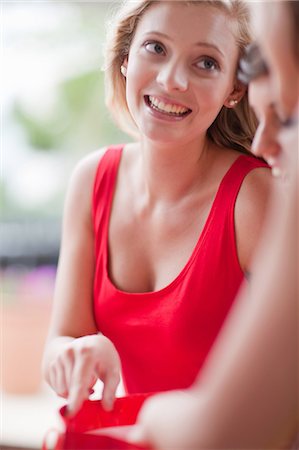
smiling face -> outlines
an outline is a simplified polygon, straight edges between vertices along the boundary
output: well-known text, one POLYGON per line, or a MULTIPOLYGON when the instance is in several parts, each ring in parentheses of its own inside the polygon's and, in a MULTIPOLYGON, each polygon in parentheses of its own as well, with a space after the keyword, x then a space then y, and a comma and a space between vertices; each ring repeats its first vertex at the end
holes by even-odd
POLYGON ((141 134, 151 140, 166 142, 180 142, 195 141, 204 135, 224 104, 231 108, 229 101, 241 94, 234 92, 235 73, 238 56, 238 49, 232 29, 232 24, 225 13, 214 7, 206 6, 200 1, 198 5, 179 2, 156 2, 148 8, 138 23, 125 64, 127 68, 126 79, 126 97, 129 110, 141 134))

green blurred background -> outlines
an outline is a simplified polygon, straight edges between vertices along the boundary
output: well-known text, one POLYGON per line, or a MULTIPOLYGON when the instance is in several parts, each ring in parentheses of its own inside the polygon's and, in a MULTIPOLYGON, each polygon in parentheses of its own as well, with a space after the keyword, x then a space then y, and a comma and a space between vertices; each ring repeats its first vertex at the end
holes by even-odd
POLYGON ((113 142, 120 142, 127 139, 113 124, 104 104, 103 61, 103 48, 107 19, 117 6, 116 2, 66 2, 62 1, 50 2, 45 1, 16 3, 12 1, 3 4, 3 58, 2 73, 4 91, 3 95, 2 142, 2 177, 1 181, 2 217, 34 217, 60 215, 66 186, 70 172, 77 160, 90 151, 113 142))
POLYGON ((1 357, 1 432, 0 441, 2 448, 40 448, 44 434, 53 424, 53 418, 57 411, 56 396, 50 394, 43 383, 40 371, 41 357, 49 322, 59 249, 63 206, 66 190, 70 175, 78 160, 88 153, 108 144, 129 141, 129 137, 119 131, 112 121, 104 105, 103 50, 107 20, 119 4, 114 1, 2 1, 0 6, 1 30, 1 167, 0 190, 1 214, 0 231, 1 357))

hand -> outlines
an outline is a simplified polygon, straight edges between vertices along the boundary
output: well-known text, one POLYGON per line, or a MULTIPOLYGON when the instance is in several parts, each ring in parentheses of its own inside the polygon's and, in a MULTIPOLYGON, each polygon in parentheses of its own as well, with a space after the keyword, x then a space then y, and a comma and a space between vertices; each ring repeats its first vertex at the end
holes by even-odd
POLYGON ((107 410, 112 410, 114 401, 116 389, 120 381, 120 360, 117 352, 111 341, 103 335, 90 335, 78 338, 67 343, 57 357, 50 363, 46 376, 48 382, 58 395, 68 399, 68 414, 73 415, 79 410, 84 400, 88 398, 97 379, 103 381, 104 385, 102 399, 103 407, 107 410))
POLYGON ((197 448, 197 433, 198 427, 196 410, 199 400, 191 389, 183 391, 173 391, 167 392, 153 396, 146 400, 139 413, 137 420, 136 425, 128 435, 128 441, 135 444, 144 445, 150 445, 154 448, 168 450, 172 448, 178 449, 192 449, 197 448))

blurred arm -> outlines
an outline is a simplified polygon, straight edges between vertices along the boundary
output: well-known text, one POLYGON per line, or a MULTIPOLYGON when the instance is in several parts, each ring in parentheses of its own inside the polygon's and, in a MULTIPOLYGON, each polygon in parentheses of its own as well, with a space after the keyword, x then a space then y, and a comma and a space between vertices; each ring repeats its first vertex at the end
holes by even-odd
POLYGON ((295 428, 298 424, 298 270, 297 258, 298 250, 298 186, 294 178, 287 198, 283 201, 276 201, 268 220, 268 225, 254 265, 254 275, 248 292, 242 291, 210 355, 203 371, 192 389, 167 393, 148 400, 139 417, 143 438, 154 444, 158 448, 234 449, 247 448, 254 449, 283 447, 295 432, 295 428))

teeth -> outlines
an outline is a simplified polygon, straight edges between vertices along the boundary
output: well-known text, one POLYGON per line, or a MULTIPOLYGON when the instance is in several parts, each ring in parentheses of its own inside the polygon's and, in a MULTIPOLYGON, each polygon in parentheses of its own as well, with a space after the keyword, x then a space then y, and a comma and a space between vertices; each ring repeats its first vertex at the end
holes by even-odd
POLYGON ((163 112, 180 115, 185 113, 189 110, 187 108, 177 105, 170 104, 168 103, 166 104, 158 99, 152 96, 149 96, 149 99, 152 106, 159 110, 163 112))

